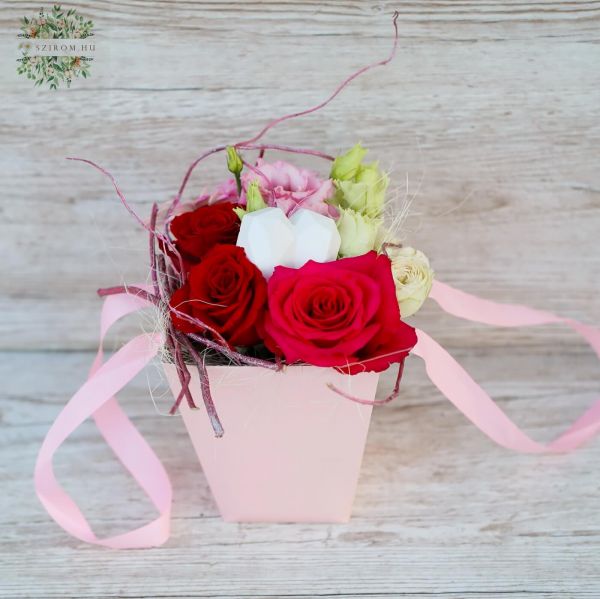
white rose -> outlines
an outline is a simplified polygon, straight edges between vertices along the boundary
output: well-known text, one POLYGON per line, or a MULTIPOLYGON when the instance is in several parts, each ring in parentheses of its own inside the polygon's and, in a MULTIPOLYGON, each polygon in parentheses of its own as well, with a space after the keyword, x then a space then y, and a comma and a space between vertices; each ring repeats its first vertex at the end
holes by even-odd
POLYGON ((365 254, 376 248, 377 234, 381 224, 381 220, 369 217, 349 208, 344 209, 340 209, 340 216, 337 222, 337 227, 341 237, 341 243, 339 253, 340 257, 351 257, 365 254))
POLYGON ((434 274, 428 259, 424 253, 411 247, 391 248, 388 253, 392 263, 392 272, 396 288, 396 294, 400 309, 401 318, 406 318, 416 313, 420 308, 429 294, 432 286, 434 274))

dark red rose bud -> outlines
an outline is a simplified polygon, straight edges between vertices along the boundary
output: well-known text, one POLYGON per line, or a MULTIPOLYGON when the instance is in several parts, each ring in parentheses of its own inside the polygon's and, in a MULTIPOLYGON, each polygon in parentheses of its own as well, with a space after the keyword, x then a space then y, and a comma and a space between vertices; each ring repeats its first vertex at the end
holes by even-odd
POLYGON ((236 205, 230 202, 222 202, 214 204, 202 206, 190 212, 183 213, 175 217, 171 223, 170 228, 172 234, 175 238, 175 245, 187 266, 200 262, 208 251, 217 244, 230 244, 235 245, 240 227, 240 220, 233 210, 236 205))

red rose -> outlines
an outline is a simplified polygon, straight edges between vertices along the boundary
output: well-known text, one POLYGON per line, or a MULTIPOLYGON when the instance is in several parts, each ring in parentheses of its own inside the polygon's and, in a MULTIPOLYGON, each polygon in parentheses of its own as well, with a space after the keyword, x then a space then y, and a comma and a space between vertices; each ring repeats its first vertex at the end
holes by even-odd
POLYGON ((240 227, 240 220, 233 210, 235 204, 228 202, 215 203, 217 204, 201 206, 190 212, 185 212, 175 217, 170 224, 170 229, 175 238, 175 245, 187 264, 197 264, 211 248, 217 244, 230 244, 235 245, 240 227))
MULTIPOLYGON (((262 326, 266 308, 267 294, 267 284, 262 274, 255 265, 247 259, 243 248, 232 245, 216 245, 205 254, 202 261, 191 268, 187 282, 180 288, 174 292, 170 300, 170 307, 201 321, 221 334, 225 340, 233 346, 251 346, 261 341, 257 328, 262 326)), ((171 317, 174 327, 185 333, 205 333, 204 329, 171 312, 171 317)))
POLYGON ((353 374, 365 371, 383 371, 392 363, 401 362, 417 342, 415 329, 401 321, 389 257, 372 251, 364 255, 325 263, 309 262, 299 269, 276 267, 268 285, 268 312, 264 323, 265 343, 269 349, 278 355, 283 355, 289 364, 300 361, 318 366, 331 367, 353 374))

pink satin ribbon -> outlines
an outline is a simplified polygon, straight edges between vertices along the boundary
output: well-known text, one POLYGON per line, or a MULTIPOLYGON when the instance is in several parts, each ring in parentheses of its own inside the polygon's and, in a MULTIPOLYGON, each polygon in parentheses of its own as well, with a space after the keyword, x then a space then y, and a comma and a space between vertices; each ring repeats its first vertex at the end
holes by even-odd
MULTIPOLYGON (((446 398, 450 400, 476 427, 501 446, 521 452, 538 453, 555 453, 572 451, 600 431, 600 399, 595 402, 565 433, 547 445, 536 442, 519 429, 448 352, 427 334, 419 330, 417 346, 411 352, 424 360, 428 376, 446 398)), ((430 295, 447 313, 466 320, 495 326, 508 327, 532 326, 555 323, 566 324, 582 336, 591 346, 600 359, 600 330, 580 323, 574 320, 557 316, 549 312, 535 310, 525 306, 492 302, 466 293, 436 281, 430 295)))
POLYGON ((159 459, 119 406, 114 395, 131 381, 157 354, 163 342, 161 334, 143 334, 132 339, 103 364, 103 340, 110 327, 123 316, 150 306, 144 299, 131 295, 116 295, 105 298, 101 320, 101 337, 99 349, 86 382, 72 398, 58 416, 49 431, 40 450, 35 469, 35 486, 38 497, 48 512, 61 527, 79 540, 112 548, 143 548, 161 545, 169 538, 172 489, 168 475, 159 459), (55 479, 52 462, 54 454, 63 442, 90 416, 94 417, 96 425, 115 454, 151 500, 160 514, 155 520, 134 530, 108 538, 98 538, 76 504, 55 479))
MULTIPOLYGON (((111 325, 125 315, 149 307, 149 303, 134 295, 116 295, 106 297, 102 313, 100 346, 87 381, 73 397, 59 415, 47 435, 39 454, 35 471, 35 488, 41 502, 57 523, 76 538, 91 543, 113 548, 143 548, 161 545, 169 538, 172 491, 168 475, 158 458, 120 408, 113 396, 137 375, 156 355, 164 340, 161 334, 144 334, 132 339, 103 364, 102 341, 111 325), (54 453, 73 431, 91 415, 109 445, 151 500, 160 514, 155 520, 141 527, 114 537, 98 539, 78 507, 55 479, 52 464, 54 453)), ((454 359, 451 355, 427 334, 419 330, 417 344, 412 353, 424 359, 428 376, 443 394, 480 430, 501 446, 521 452, 566 452, 574 449, 600 431, 600 398, 564 434, 548 445, 538 443, 522 432, 454 359)), ((553 314, 518 305, 494 303, 460 291, 440 282, 435 282, 430 296, 446 311, 457 317, 494 326, 515 327, 559 323, 566 324, 585 338, 600 358, 600 330, 553 314)))

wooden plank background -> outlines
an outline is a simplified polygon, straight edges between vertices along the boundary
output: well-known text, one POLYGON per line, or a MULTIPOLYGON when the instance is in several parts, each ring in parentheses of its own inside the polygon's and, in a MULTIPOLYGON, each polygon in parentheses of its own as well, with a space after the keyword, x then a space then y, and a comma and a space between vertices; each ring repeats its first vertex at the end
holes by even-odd
MULTIPOLYGON (((140 214, 173 195, 188 164, 207 147, 248 138, 270 118, 320 102, 349 72, 389 53, 392 11, 399 10, 400 46, 395 62, 358 80, 325 110, 272 131, 267 140, 338 152, 361 140, 392 173, 393 186, 416 196, 404 240, 426 251, 441 280, 500 301, 526 302, 592 323, 600 323, 600 167, 600 2, 451 1, 344 2, 247 2, 85 1, 65 4, 94 20, 98 51, 90 79, 56 92, 36 88, 16 74, 18 20, 39 10, 39 2, 0 1, 0 149, 1 195, 0 338, 2 389, 0 412, 1 495, 0 597, 402 596, 443 597, 539 596, 544 597, 599 596, 598 441, 573 456, 535 458, 510 454, 493 446, 462 419, 426 381, 422 368, 411 360, 402 400, 375 413, 352 523, 342 526, 235 526, 221 523, 178 420, 166 422, 154 414, 143 379, 127 392, 124 404, 172 472, 176 493, 174 536, 165 549, 117 554, 83 546, 61 533, 33 497, 31 475, 36 452, 53 417, 82 380, 97 338, 99 301, 94 294, 96 287, 145 278, 146 241, 120 205, 108 181, 85 165, 64 161, 67 155, 91 158, 111 170, 140 214)), ((556 326, 507 332, 454 321, 429 305, 414 321, 450 347, 511 415, 538 438, 548 439, 589 404, 598 386, 598 369, 578 338, 556 326)), ((105 533, 150 514, 89 426, 62 451, 58 473, 105 533)), ((194 194, 212 186, 224 172, 222 161, 214 159, 193 176, 194 194)), ((124 325, 114 345, 140 325, 124 325)))

